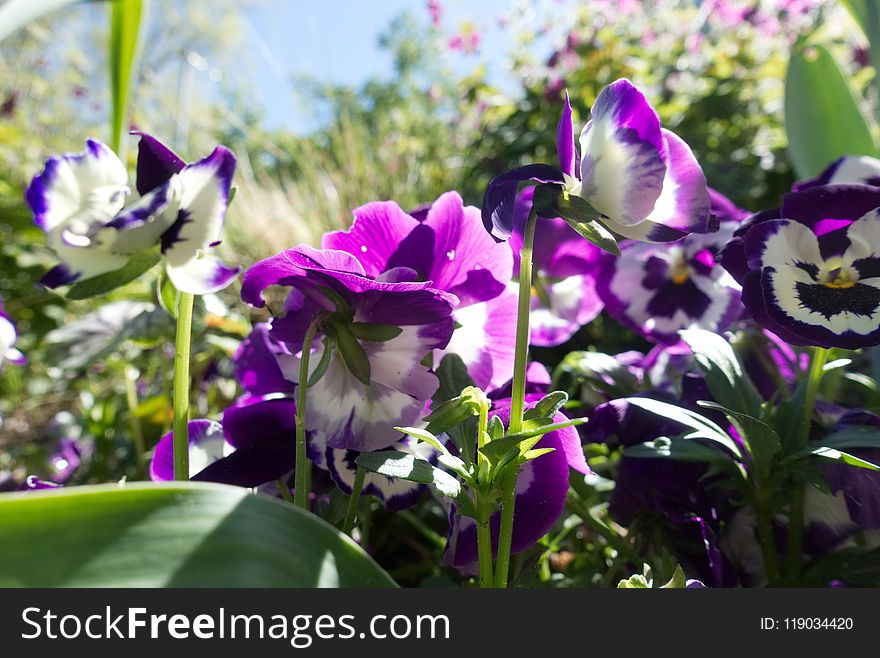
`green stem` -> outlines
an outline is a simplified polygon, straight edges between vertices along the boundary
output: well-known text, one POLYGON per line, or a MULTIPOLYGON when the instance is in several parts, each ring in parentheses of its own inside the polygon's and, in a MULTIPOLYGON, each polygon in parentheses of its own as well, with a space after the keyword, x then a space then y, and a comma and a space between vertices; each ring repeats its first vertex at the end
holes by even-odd
MULTIPOLYGON (((520 262, 519 289, 516 340, 509 433, 513 434, 521 431, 523 418, 527 363, 529 342, 529 320, 531 296, 532 270, 532 254, 537 218, 537 213, 533 207, 528 217, 524 231, 520 262)), ((509 576, 510 554, 512 539, 517 477, 517 467, 514 465, 504 479, 502 486, 502 505, 495 573, 495 585, 499 588, 506 588, 509 576)))
POLYGON ((756 485, 755 500, 755 507, 757 530, 759 541, 761 548, 765 571, 768 583, 771 587, 778 587, 781 583, 778 556, 772 522, 772 513, 769 502, 766 498, 762 487, 756 485))
POLYGON ((145 448, 142 428, 137 413, 139 404, 137 390, 137 371, 134 367, 127 363, 125 367, 125 374, 126 399, 129 415, 129 419, 133 441, 137 458, 139 464, 145 452, 145 448))
POLYGON ((175 346, 173 392, 173 455, 175 480, 189 480, 189 467, 188 452, 189 448, 188 431, 190 396, 190 371, 191 337, 194 296, 190 293, 180 292, 175 346))
MULTIPOLYGON (((480 583, 480 588, 490 588, 494 586, 493 558, 491 528, 490 522, 493 510, 491 504, 486 500, 488 492, 484 491, 485 485, 475 491, 476 498, 477 524, 477 537, 480 583)), ((480 459, 486 459, 481 450, 485 446, 488 435, 488 413, 490 404, 488 399, 484 399, 480 406, 477 444, 479 449, 478 454, 480 459)))
POLYGON ((304 509, 308 508, 310 469, 310 463, 307 453, 307 439, 305 425, 311 347, 320 323, 324 316, 320 312, 310 323, 303 341, 299 373, 299 382, 297 386, 295 429, 296 430, 294 488, 294 503, 304 509))
POLYGON ((353 529, 358 510, 366 472, 362 466, 358 465, 356 471, 351 493, 349 498, 347 511, 342 530, 345 533, 350 535, 353 529))
MULTIPOLYGON (((802 552, 804 533, 805 483, 796 479, 789 516, 789 532, 786 571, 787 581, 791 584, 796 584, 800 579, 802 564, 802 552)), ((796 448, 806 447, 809 440, 809 434, 816 400, 828 354, 828 349, 816 347, 814 352, 808 377, 801 421, 798 431, 796 448)))

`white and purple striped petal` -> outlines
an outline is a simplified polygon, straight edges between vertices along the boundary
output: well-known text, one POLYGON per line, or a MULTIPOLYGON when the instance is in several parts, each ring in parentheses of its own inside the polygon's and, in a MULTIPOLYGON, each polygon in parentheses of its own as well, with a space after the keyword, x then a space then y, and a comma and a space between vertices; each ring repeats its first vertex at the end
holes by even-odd
MULTIPOLYGON (((398 478, 393 478, 370 472, 366 472, 361 494, 375 496, 381 500, 387 509, 396 511, 408 508, 414 505, 428 488, 428 486, 398 478)), ((356 460, 360 453, 356 451, 350 450, 327 448, 326 461, 331 478, 344 493, 351 494, 357 468, 356 460)), ((436 450, 426 443, 416 441, 409 437, 405 437, 388 448, 390 449, 411 454, 417 458, 432 461, 436 455, 436 450)))
POLYGON ((798 182, 793 188, 793 191, 800 191, 825 185, 850 184, 862 184, 880 187, 880 159, 868 156, 843 156, 835 161, 824 170, 818 177, 798 182))
POLYGON ((663 138, 659 117, 640 91, 627 80, 621 79, 604 88, 591 109, 591 120, 584 128, 580 136, 582 196, 597 210, 620 226, 633 226, 643 221, 652 211, 662 191, 667 168, 667 146, 663 138))
POLYGON ((0 368, 4 362, 9 362, 18 365, 26 363, 24 355, 17 349, 14 346, 18 336, 16 328, 10 317, 4 310, 2 298, 0 298, 0 368))

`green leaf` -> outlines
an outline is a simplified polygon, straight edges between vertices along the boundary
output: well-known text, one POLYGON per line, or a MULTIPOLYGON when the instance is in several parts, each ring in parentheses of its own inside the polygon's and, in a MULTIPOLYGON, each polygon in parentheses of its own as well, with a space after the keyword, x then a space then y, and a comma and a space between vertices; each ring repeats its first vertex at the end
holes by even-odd
POLYGON ((371 380, 371 367, 369 359, 365 351, 347 323, 340 321, 331 323, 332 335, 337 347, 340 356, 353 376, 369 387, 371 380))
POLYGON ((405 427, 395 427, 394 429, 429 444, 439 452, 438 462, 457 473, 467 480, 471 477, 464 462, 459 458, 451 453, 441 440, 432 433, 423 428, 405 427))
POLYGON ((160 307, 176 320, 178 316, 178 310, 180 293, 174 285, 163 268, 157 281, 157 295, 160 307))
POLYGON ((646 458, 660 458, 686 462, 709 463, 727 466, 733 462, 732 457, 724 452, 700 442, 679 437, 661 437, 654 440, 637 444, 626 448, 622 454, 629 457, 646 458))
POLYGON ((564 191, 559 185, 549 184, 536 186, 533 199, 534 207, 541 217, 562 217, 573 229, 590 242, 601 249, 614 255, 620 255, 620 251, 614 236, 601 222, 602 215, 583 198, 564 191))
POLYGON ((360 340, 375 342, 385 342, 397 337, 402 333, 402 328, 392 325, 377 323, 353 322, 349 325, 354 336, 360 340))
POLYGON ((0 495, 0 552, 0 585, 22 587, 394 587, 391 578, 352 540, 317 517, 272 498, 250 493, 247 489, 216 484, 168 482, 74 487, 55 491, 0 495))
POLYGON ((677 564, 672 577, 666 584, 660 586, 660 588, 682 589, 687 587, 687 580, 685 574, 680 565, 677 564))
POLYGON ((853 467, 862 468, 867 470, 880 471, 880 466, 851 454, 832 448, 823 446, 810 449, 810 453, 822 459, 841 462, 853 467))
POLYGON ((496 462, 510 450, 519 447, 527 451, 539 441, 540 437, 548 433, 561 429, 586 423, 587 418, 577 418, 553 424, 551 418, 537 418, 523 423, 523 431, 498 439, 492 440, 479 450, 492 461, 496 462))
POLYGON ((849 448, 875 448, 880 449, 880 430, 867 427, 851 427, 831 434, 823 439, 816 441, 823 447, 827 447, 836 449, 849 448))
POLYGON ((105 294, 133 281, 138 278, 158 263, 161 257, 157 249, 134 254, 130 259, 127 264, 118 270, 102 274, 73 284, 69 289, 65 297, 71 300, 82 300, 105 294))
POLYGON ((748 450, 759 476, 764 477, 769 475, 773 465, 774 458, 782 449, 782 440, 775 429, 763 422, 749 415, 736 412, 712 402, 702 401, 698 403, 703 407, 718 410, 725 414, 747 445, 748 450))
POLYGON ((873 137, 871 122, 861 109, 856 94, 831 52, 822 45, 798 45, 791 54, 785 85, 785 123, 789 145, 787 150, 798 177, 805 178, 816 176, 835 159, 845 155, 878 155, 878 149, 873 137))
POLYGON ((439 493, 451 498, 457 498, 461 493, 461 484, 457 479, 423 459, 416 458, 414 455, 392 450, 386 451, 366 452, 359 455, 356 460, 357 464, 370 471, 389 477, 398 478, 419 483, 433 485, 439 493))
POLYGON ((128 109, 131 83, 141 45, 141 24, 145 11, 146 3, 142 0, 118 0, 110 3, 110 24, 108 50, 109 75, 112 105, 112 133, 111 146, 125 163, 124 145, 129 126, 129 113, 128 109))
POLYGON ((466 366, 460 356, 456 354, 448 354, 443 357, 436 371, 439 382, 439 387, 432 399, 432 409, 436 409, 439 404, 446 401, 459 396, 464 389, 475 385, 469 374, 466 366))
POLYGON ((706 330, 698 329, 690 329, 679 332, 682 339, 692 350, 696 363, 705 376, 706 383, 716 401, 728 409, 741 413, 751 414, 760 408, 763 400, 753 383, 743 369, 732 347, 722 336, 706 330))
POLYGON ((688 440, 700 438, 712 441, 726 448, 738 458, 742 459, 742 453, 737 445, 724 430, 712 421, 699 414, 675 405, 643 397, 632 397, 623 399, 628 403, 660 416, 681 424, 692 429, 694 431, 682 437, 688 440))
POLYGON ((328 369, 332 355, 333 347, 329 336, 324 336, 323 341, 323 349, 320 360, 310 376, 307 383, 307 387, 312 387, 321 379, 328 369))
POLYGON ((627 579, 619 581, 617 588, 622 589, 646 589, 650 588, 650 583, 642 574, 636 574, 627 579))
POLYGON ((524 420, 528 420, 540 417, 547 417, 552 418, 565 404, 568 400, 568 394, 562 391, 553 391, 544 397, 524 413, 524 420))
POLYGON ((0 8, 0 42, 4 39, 22 27, 46 14, 84 2, 86 0, 7 0, 0 8))
POLYGON ((505 429, 502 420, 496 415, 492 415, 488 424, 488 434, 492 440, 498 439, 504 436, 505 429))
POLYGON ((555 451, 555 448, 542 448, 540 449, 533 449, 528 451, 523 454, 523 461, 530 461, 536 459, 541 456, 555 451))

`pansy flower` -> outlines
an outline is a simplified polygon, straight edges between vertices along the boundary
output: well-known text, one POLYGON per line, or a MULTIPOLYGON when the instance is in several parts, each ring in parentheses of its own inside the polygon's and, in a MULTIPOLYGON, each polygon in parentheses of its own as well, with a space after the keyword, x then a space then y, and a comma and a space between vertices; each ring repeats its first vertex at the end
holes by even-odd
POLYGON ((677 240, 691 233, 706 233, 715 229, 704 175, 688 145, 672 132, 662 127, 659 117, 640 91, 629 80, 621 79, 601 90, 591 110, 591 118, 580 134, 578 154, 570 105, 567 98, 557 130, 557 146, 560 168, 542 164, 527 165, 500 175, 491 182, 484 198, 483 218, 486 228, 499 240, 508 239, 513 230, 513 216, 518 184, 528 180, 562 185, 569 193, 583 197, 601 216, 600 220, 610 229, 623 237, 651 242, 667 242, 677 240))
POLYGON ((357 450, 373 450, 387 447, 400 437, 393 426, 414 424, 438 385, 438 379, 422 361, 434 350, 446 347, 454 328, 451 313, 458 300, 454 295, 432 287, 431 282, 416 282, 417 273, 408 267, 396 267, 375 278, 368 277, 360 261, 346 251, 318 250, 303 245, 280 253, 251 267, 243 277, 242 298, 251 305, 264 306, 262 292, 271 285, 291 286, 285 305, 286 315, 272 319, 270 337, 284 346, 285 353, 277 357, 285 378, 299 385, 299 357, 309 325, 314 321, 319 323, 309 362, 310 377, 305 418, 306 429, 323 433, 330 447, 357 450))
POLYGON ((708 235, 692 234, 678 241, 662 245, 631 241, 623 243, 619 258, 602 253, 598 270, 596 288, 609 314, 626 326, 651 339, 669 344, 679 342, 678 332, 684 329, 699 328, 717 332, 723 330, 741 314, 740 286, 726 270, 716 263, 716 256, 733 233, 736 222, 723 222, 719 231, 708 235))
POLYGON ((11 318, 5 311, 2 298, 0 298, 0 366, 7 361, 14 364, 21 365, 26 362, 24 355, 14 347, 18 337, 16 328, 11 318))
POLYGON ((388 272, 401 267, 416 271, 418 281, 431 281, 433 287, 454 294, 460 300, 453 313, 456 329, 447 347, 434 353, 434 362, 438 364, 446 353, 457 353, 465 363, 476 385, 487 389, 499 386, 509 377, 512 370, 515 347, 516 296, 505 288, 511 276, 512 258, 509 249, 494 242, 483 229, 479 209, 465 205, 457 192, 447 192, 428 207, 408 214, 392 201, 369 203, 354 210, 354 222, 349 230, 330 232, 323 237, 322 248, 345 251, 357 258, 368 277, 377 278, 388 272))
POLYGON ((26 192, 26 199, 34 214, 35 222, 46 234, 48 244, 62 262, 41 280, 48 288, 64 285, 120 269, 135 255, 157 247, 161 250, 169 278, 180 291, 203 294, 220 290, 231 282, 241 269, 226 265, 208 251, 219 242, 236 161, 232 152, 219 145, 210 156, 189 165, 151 136, 141 135, 137 164, 136 196, 129 200, 128 174, 124 165, 113 151, 97 140, 88 139, 84 152, 55 156, 46 161, 43 171, 33 179, 26 192))
POLYGON ((867 156, 844 156, 837 159, 830 165, 817 177, 799 182, 794 185, 793 191, 800 191, 824 185, 847 184, 865 184, 880 187, 880 159, 867 156))
POLYGON ((780 208, 756 214, 741 226, 723 251, 722 264, 743 285, 742 300, 747 310, 758 323, 791 344, 854 349, 880 344, 880 189, 863 185, 831 185, 814 187, 786 195, 780 208))
MULTIPOLYGON (((366 471, 361 491, 363 495, 372 495, 381 500, 387 509, 396 511, 408 508, 414 505, 428 488, 428 486, 400 478, 390 477, 366 471)), ((331 478, 341 491, 351 495, 357 469, 356 460, 360 453, 352 450, 327 448, 325 462, 331 478)), ((433 461, 437 454, 436 450, 428 444, 408 437, 402 437, 388 449, 413 455, 418 459, 433 461)))
MULTIPOLYGON (((567 499, 569 468, 585 474, 590 472, 577 431, 572 426, 544 434, 536 445, 536 449, 551 448, 555 450, 524 464, 518 472, 511 552, 515 554, 529 548, 548 532, 561 516, 567 499)), ((469 575, 477 572, 478 562, 476 523, 474 519, 457 514, 454 506, 450 514, 450 526, 447 545, 441 561, 469 575)), ((489 415, 497 415, 506 427, 509 422, 511 399, 494 401, 489 415)), ((493 547, 497 547, 500 512, 495 512, 490 519, 493 547)), ((553 422, 563 422, 568 419, 562 414, 557 412, 553 422)), ((539 399, 539 396, 527 396, 527 408, 539 399)))
MULTIPOLYGON (((596 291, 595 282, 601 251, 583 238, 561 218, 549 218, 537 223, 534 242, 531 306, 529 318, 531 344, 539 346, 556 346, 570 339, 578 329, 592 321, 602 310, 603 304, 596 291)), ((518 196, 515 210, 514 231, 508 242, 514 258, 513 277, 518 280, 524 227, 531 207, 534 188, 525 188, 518 196)), ((516 281, 510 283, 511 290, 519 290, 516 281)))

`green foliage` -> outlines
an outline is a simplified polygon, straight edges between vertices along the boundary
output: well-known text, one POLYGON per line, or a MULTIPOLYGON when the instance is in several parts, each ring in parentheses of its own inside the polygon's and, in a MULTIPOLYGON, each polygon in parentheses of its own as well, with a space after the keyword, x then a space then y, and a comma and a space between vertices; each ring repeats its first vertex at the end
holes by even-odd
POLYGON ((276 500, 235 487, 208 484, 154 483, 150 484, 108 485, 16 496, 6 494, 0 497, 0 548, 5 556, 0 567, 0 581, 4 586, 33 587, 77 586, 82 587, 254 587, 391 587, 394 583, 353 541, 314 516, 276 500))
POLYGON ((786 82, 785 107, 786 126, 789 142, 789 153, 798 175, 803 178, 816 176, 832 161, 844 155, 880 155, 873 133, 873 123, 861 108, 851 84, 830 51, 823 45, 802 44, 792 52, 786 82))

